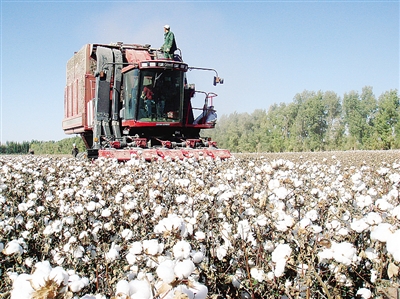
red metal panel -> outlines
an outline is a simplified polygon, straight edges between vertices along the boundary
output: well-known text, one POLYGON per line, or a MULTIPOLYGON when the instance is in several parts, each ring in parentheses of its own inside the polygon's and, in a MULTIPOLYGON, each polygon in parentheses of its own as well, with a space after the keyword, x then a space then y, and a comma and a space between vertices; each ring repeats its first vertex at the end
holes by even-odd
POLYGON ((69 117, 73 116, 72 111, 72 102, 73 100, 72 87, 70 84, 68 87, 68 97, 67 102, 68 100, 67 109, 67 117, 69 117))
POLYGON ((142 61, 151 60, 151 57, 148 51, 141 50, 127 49, 125 51, 125 55, 128 62, 131 63, 138 63, 142 61))
POLYGON ((74 82, 73 97, 73 108, 72 115, 74 115, 78 114, 78 105, 79 91, 78 86, 79 88, 79 82, 77 78, 74 82))

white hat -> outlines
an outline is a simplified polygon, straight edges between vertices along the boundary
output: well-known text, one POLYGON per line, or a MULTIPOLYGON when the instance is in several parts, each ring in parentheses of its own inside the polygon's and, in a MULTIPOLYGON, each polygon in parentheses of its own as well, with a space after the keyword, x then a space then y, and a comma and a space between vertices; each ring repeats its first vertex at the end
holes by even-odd
POLYGON ((168 31, 170 28, 171 27, 167 24, 168 25, 164 25, 164 29, 165 27, 168 31))
POLYGON ((73 146, 74 147, 77 145, 74 143, 73 146))

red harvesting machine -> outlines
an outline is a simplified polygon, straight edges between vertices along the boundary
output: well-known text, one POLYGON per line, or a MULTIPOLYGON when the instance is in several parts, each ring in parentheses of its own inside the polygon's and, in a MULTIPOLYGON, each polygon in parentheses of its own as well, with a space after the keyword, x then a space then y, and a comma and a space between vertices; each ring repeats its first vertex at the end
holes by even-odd
POLYGON ((213 98, 218 95, 195 90, 194 84, 188 84, 186 74, 188 70, 205 70, 215 72, 214 85, 224 82, 213 69, 194 67, 190 67, 182 61, 181 55, 174 55, 173 59, 165 59, 163 53, 146 45, 116 43, 108 45, 94 44, 87 44, 67 62, 67 85, 65 89, 63 129, 66 134, 80 134, 86 146, 88 158, 106 157, 115 158, 121 161, 129 160, 134 157, 150 160, 169 157, 173 160, 201 156, 224 159, 232 156, 228 150, 218 149, 214 140, 200 137, 200 130, 205 129, 214 129, 216 121, 216 115, 213 104, 213 98), (205 99, 198 107, 192 106, 195 93, 203 95, 205 99))

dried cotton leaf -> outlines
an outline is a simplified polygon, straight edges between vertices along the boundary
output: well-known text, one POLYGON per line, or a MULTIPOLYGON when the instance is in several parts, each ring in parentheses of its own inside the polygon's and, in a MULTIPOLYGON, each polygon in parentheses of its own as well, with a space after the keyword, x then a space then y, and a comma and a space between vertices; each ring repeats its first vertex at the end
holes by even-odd
POLYGON ((395 276, 396 278, 397 276, 399 271, 399 267, 394 264, 395 263, 390 263, 388 267, 388 276, 390 279, 395 276))
POLYGON ((157 289, 159 295, 161 294, 165 294, 169 292, 172 288, 172 286, 171 285, 167 283, 163 283, 159 289, 158 287, 158 291, 157 289))

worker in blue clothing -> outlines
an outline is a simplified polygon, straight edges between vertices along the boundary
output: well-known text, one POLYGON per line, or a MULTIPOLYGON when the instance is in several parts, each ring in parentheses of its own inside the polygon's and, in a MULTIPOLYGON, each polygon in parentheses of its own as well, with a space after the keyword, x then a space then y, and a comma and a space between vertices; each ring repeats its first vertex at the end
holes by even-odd
POLYGON ((171 32, 170 27, 169 25, 165 25, 164 28, 164 43, 161 49, 164 53, 164 57, 168 59, 172 59, 174 55, 175 50, 177 50, 177 47, 174 35, 172 31, 171 32))

